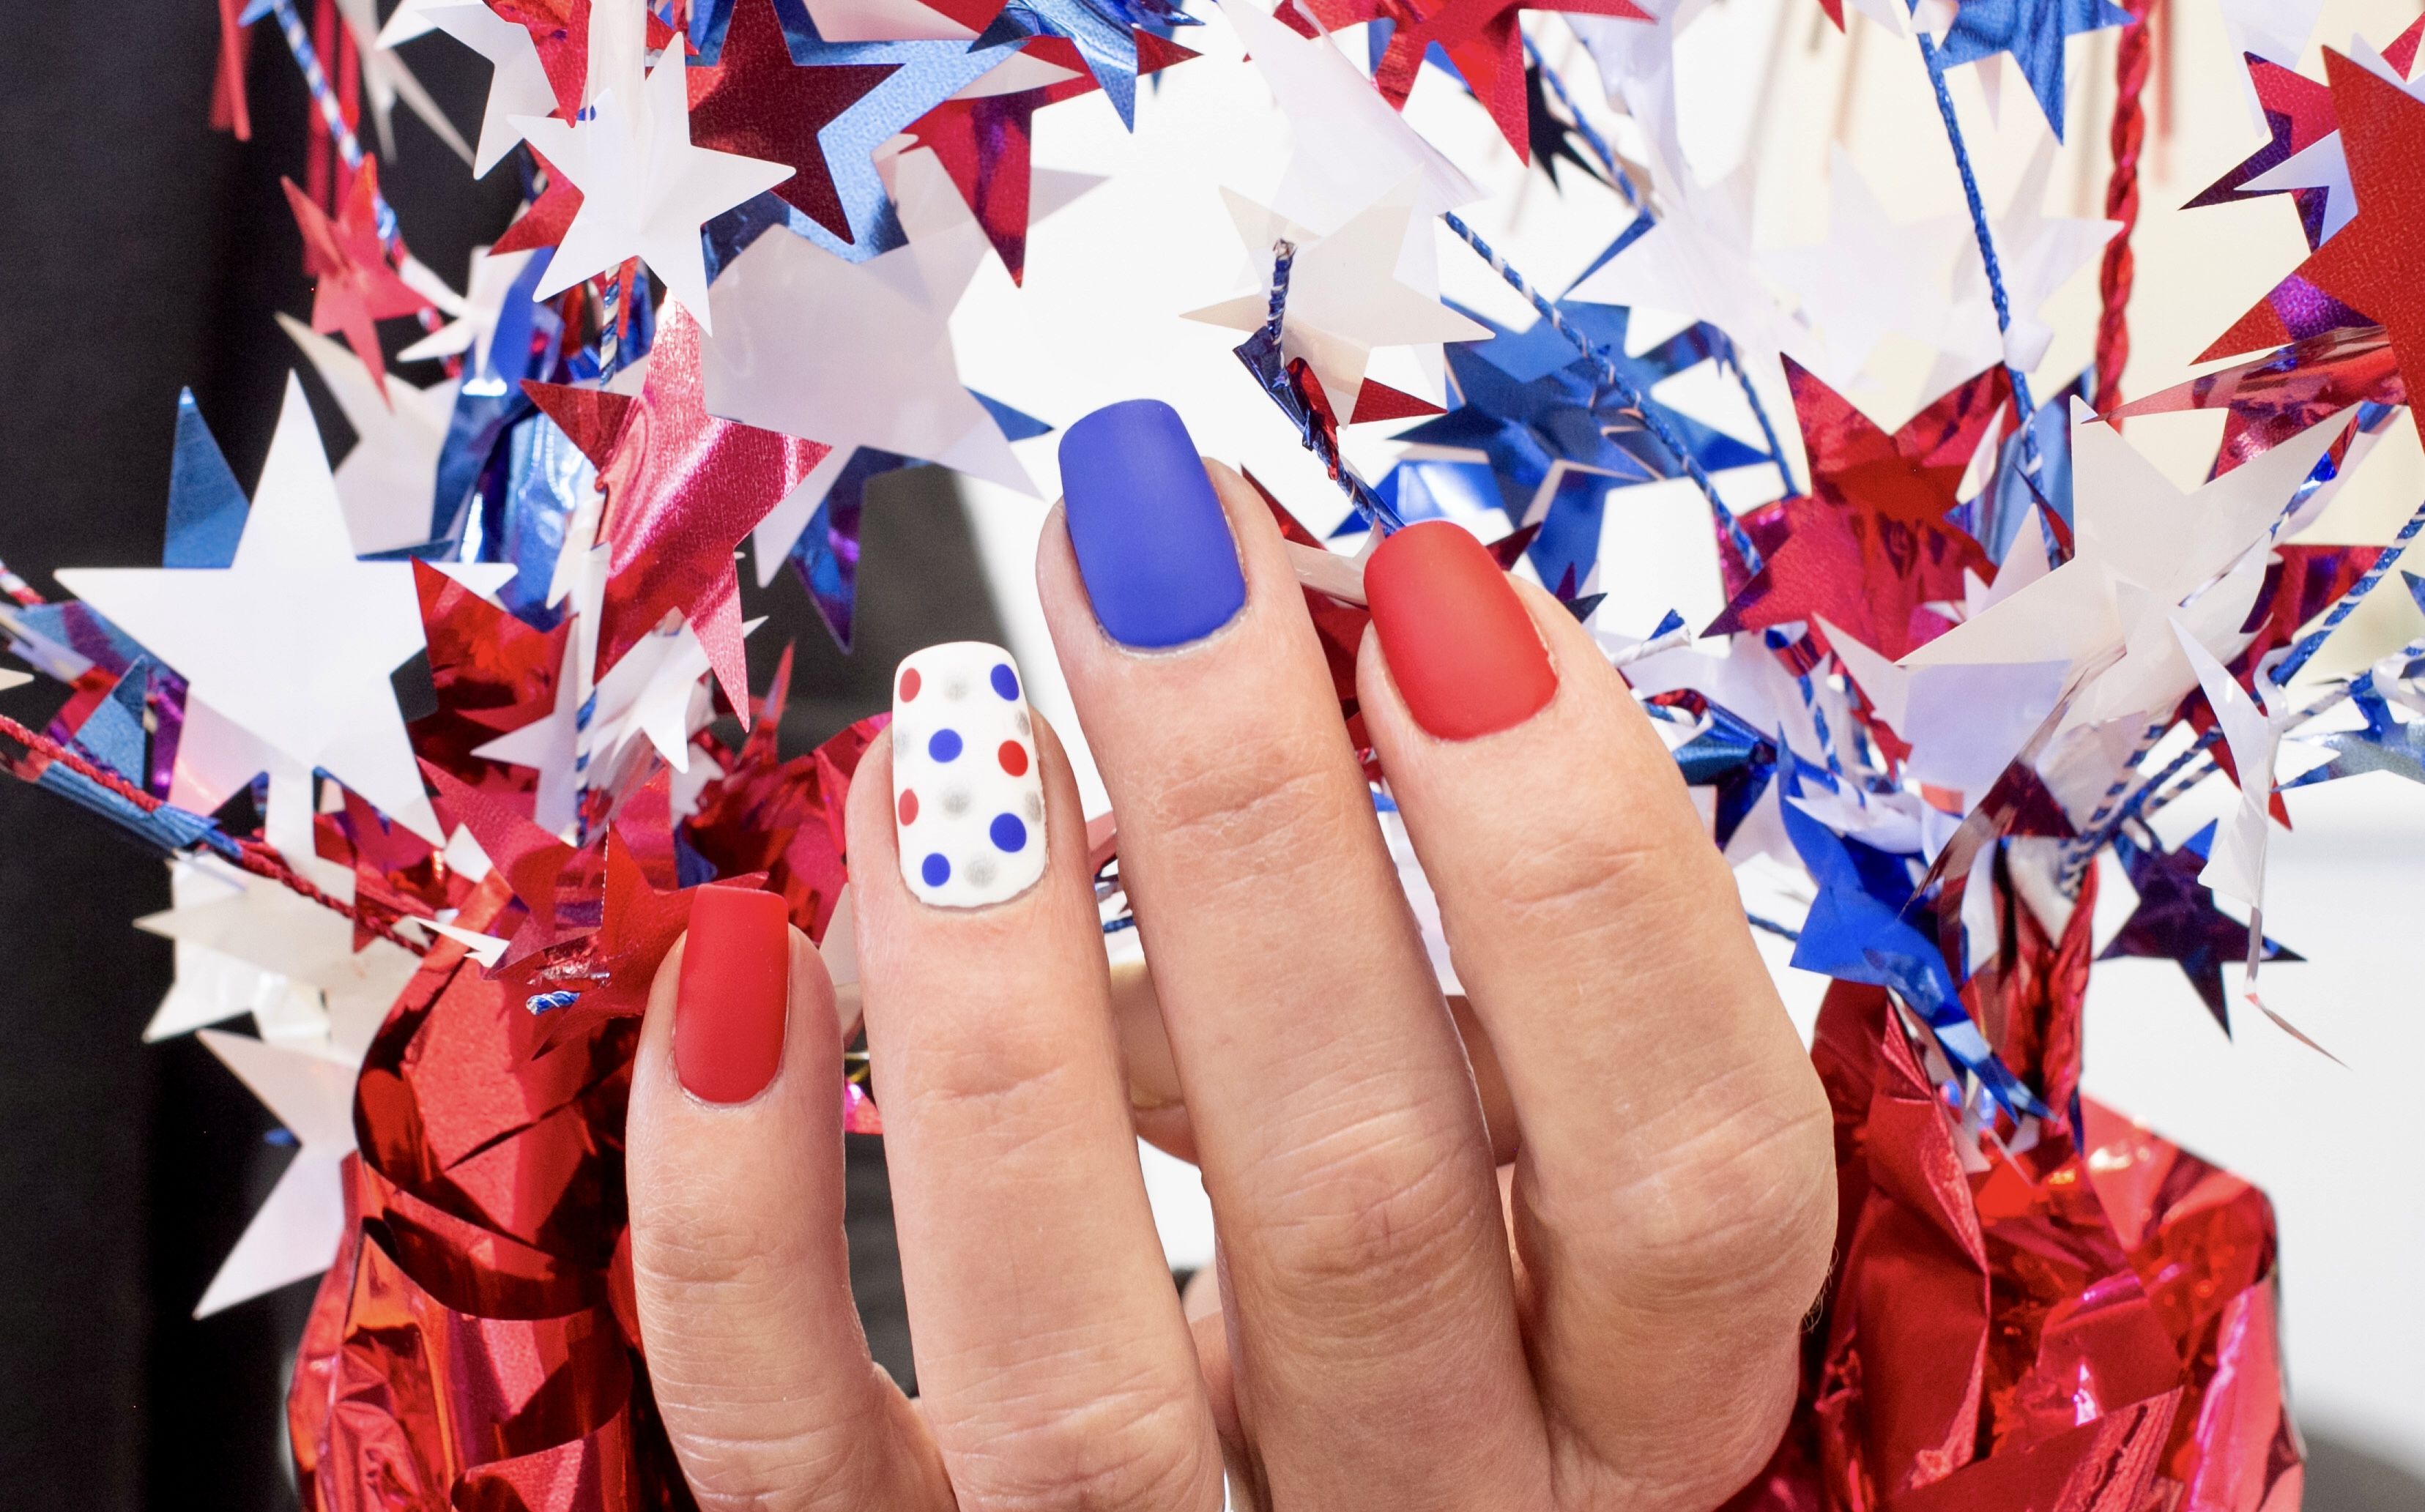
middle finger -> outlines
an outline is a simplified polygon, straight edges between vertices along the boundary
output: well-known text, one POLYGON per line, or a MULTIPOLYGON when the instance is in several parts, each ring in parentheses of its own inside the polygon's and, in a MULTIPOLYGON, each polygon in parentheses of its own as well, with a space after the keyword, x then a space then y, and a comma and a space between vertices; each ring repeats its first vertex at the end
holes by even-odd
POLYGON ((1202 464, 1175 411, 1149 401, 1102 409, 1073 425, 1061 447, 1067 511, 1046 526, 1038 587, 1075 705, 1120 818, 1120 875, 1135 909, 1225 1250, 1239 1410, 1274 1504, 1331 1507, 1530 1504, 1528 1475, 1544 1476, 1543 1436, 1516 1324, 1507 1242, 1475 1084, 1390 864, 1302 597, 1269 514, 1241 479, 1202 464))

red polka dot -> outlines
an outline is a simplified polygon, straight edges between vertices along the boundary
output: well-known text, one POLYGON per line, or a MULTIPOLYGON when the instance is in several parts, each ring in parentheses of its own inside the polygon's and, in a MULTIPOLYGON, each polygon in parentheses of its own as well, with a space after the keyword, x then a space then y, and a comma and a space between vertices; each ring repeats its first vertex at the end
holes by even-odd
POLYGON ((900 678, 898 696, 902 702, 913 701, 920 690, 922 683, 920 673, 914 668, 904 669, 900 678))
POLYGON ((898 797, 898 822, 903 825, 911 824, 916 819, 919 809, 918 799, 913 789, 904 789, 898 797))
POLYGON ((1025 775, 1029 766, 1029 756, 1025 748, 1018 740, 1004 741, 997 752, 999 763, 1006 773, 1014 777, 1025 775))

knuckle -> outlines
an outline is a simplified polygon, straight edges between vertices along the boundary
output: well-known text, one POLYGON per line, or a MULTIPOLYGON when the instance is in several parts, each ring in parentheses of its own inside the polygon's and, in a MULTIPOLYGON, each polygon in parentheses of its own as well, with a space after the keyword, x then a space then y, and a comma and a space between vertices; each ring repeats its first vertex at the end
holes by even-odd
POLYGON ((1621 822, 1581 825, 1546 844, 1511 846, 1502 854, 1490 880, 1490 895, 1502 900, 1519 927, 1587 934, 1620 925, 1632 931, 1663 917, 1682 919, 1706 909, 1717 880, 1704 861, 1716 855, 1706 844, 1678 845, 1676 836, 1659 833, 1659 827, 1621 822))
POLYGON ((1457 1126, 1431 1106, 1400 1106, 1338 1125, 1299 1144, 1275 1174, 1250 1238, 1257 1265, 1280 1303, 1301 1312, 1326 1332, 1361 1335, 1398 1318, 1422 1315, 1440 1279, 1463 1273, 1463 1262, 1481 1237, 1497 1243, 1497 1221, 1479 1223, 1469 1160, 1459 1159, 1442 1131, 1457 1126))
POLYGON ((995 1421, 962 1424, 975 1444, 954 1456, 953 1478, 960 1512, 1207 1512, 1220 1505, 1220 1456, 1193 1396, 1157 1377, 1139 1376, 1096 1393, 1081 1405, 1000 1403, 987 1414, 995 1421))
POLYGON ((1646 1137, 1665 1146, 1656 1156, 1640 1160, 1641 1177, 1610 1193, 1618 1218, 1614 1230, 1626 1256, 1626 1283, 1637 1305, 1663 1313, 1709 1307, 1747 1308, 1763 1301, 1798 1320, 1823 1283, 1835 1234, 1835 1187, 1831 1120, 1823 1097, 1756 1089, 1752 1095, 1714 1086, 1705 1090, 1706 1100, 1732 1110, 1684 1129, 1646 1128, 1646 1137))
POLYGON ((1347 815, 1336 797, 1333 753, 1313 749, 1309 740, 1276 734, 1220 743, 1185 742, 1167 758, 1160 789, 1149 805, 1151 826, 1169 844, 1210 857, 1239 857, 1258 866, 1287 865, 1294 858, 1324 852, 1347 815))

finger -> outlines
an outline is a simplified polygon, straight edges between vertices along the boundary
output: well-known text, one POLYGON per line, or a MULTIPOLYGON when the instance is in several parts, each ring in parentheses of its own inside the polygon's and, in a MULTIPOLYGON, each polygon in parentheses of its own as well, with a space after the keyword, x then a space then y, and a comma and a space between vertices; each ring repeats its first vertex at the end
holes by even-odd
POLYGON ((702 1508, 789 1512, 866 1507, 946 1508, 951 1501, 939 1460, 914 1409, 872 1360, 850 1295, 843 1219, 841 1045, 831 990, 813 947, 787 923, 779 896, 712 885, 696 895, 689 932, 658 971, 634 1067, 627 1129, 627 1178, 636 1297, 654 1393, 684 1471, 702 1508))
POLYGON ((1304 602, 1267 510, 1233 472, 1206 469, 1168 406, 1143 401, 1097 412, 1071 427, 1061 451, 1067 511, 1048 523, 1039 552, 1039 588, 1068 682, 1119 819, 1121 879, 1135 913, 1227 1262, 1236 1395, 1276 1504, 1340 1507, 1525 1501, 1542 1440, 1515 1326, 1509 1262, 1476 1089, 1389 860, 1304 602))
POLYGON ((1833 1233, 1833 1167, 1828 1104, 1750 939, 1729 871, 1702 829, 1672 758, 1588 634, 1548 595, 1509 579, 1470 534, 1444 521, 1399 530, 1368 560, 1365 580, 1374 622, 1359 664, 1359 700, 1395 798, 1439 902, 1457 973, 1496 1051, 1522 1135, 1515 1185, 1516 1236, 1540 1305, 1534 1354, 1558 1421, 1631 1480, 1673 1478, 1723 1497, 1768 1454, 1791 1401, 1800 1322, 1824 1277, 1833 1233))
POLYGON ((886 1140, 922 1402, 963 1505, 1219 1509, 1222 1460, 1192 1345, 1148 1204, 1108 1003, 1106 963, 1076 789, 1058 741, 1027 713, 1008 654, 977 643, 956 643, 913 654, 896 678, 896 723, 864 758, 850 799, 850 849, 871 1064, 886 1140))

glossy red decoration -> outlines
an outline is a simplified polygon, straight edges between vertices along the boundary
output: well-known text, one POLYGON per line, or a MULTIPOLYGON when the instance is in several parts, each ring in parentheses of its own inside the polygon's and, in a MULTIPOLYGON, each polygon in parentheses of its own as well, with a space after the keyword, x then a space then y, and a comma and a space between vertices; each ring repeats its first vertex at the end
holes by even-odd
POLYGON ((2094 1103, 2075 1098, 2093 887, 2056 938, 2018 906, 2009 947, 1965 995, 2006 1061, 2078 1119, 1983 1135, 1967 1126, 1929 1067, 1944 1063, 1882 989, 1839 982, 1825 999, 1813 1053, 1835 1110, 1839 1171, 1839 1266, 1807 1356, 1801 1407, 1764 1474, 1728 1504, 1733 1512, 2295 1512, 2302 1482, 2300 1443, 2281 1392, 2273 1218, 2261 1192, 2094 1103))

